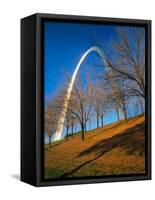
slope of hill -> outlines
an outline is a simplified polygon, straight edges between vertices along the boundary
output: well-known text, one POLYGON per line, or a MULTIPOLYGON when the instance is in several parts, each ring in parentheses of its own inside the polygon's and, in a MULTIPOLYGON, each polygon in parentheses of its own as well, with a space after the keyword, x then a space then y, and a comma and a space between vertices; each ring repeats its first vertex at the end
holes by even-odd
POLYGON ((106 126, 102 128, 96 129, 90 131, 85 134, 85 141, 81 141, 80 135, 74 135, 73 138, 69 137, 69 141, 64 140, 61 142, 52 146, 48 149, 45 149, 45 178, 59 178, 89 176, 109 175, 128 174, 145 173, 145 116, 139 116, 129 120, 127 124, 124 120, 106 126))

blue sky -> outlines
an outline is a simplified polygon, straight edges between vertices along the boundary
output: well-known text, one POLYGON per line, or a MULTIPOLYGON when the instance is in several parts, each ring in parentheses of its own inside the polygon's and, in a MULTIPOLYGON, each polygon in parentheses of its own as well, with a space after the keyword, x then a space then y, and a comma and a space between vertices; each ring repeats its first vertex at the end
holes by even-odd
MULTIPOLYGON (((118 40, 117 35, 115 30, 116 26, 114 25, 102 25, 90 24, 70 23, 66 23, 46 21, 44 24, 44 70, 45 68, 44 79, 45 103, 51 98, 59 87, 64 84, 64 72, 70 75, 72 74, 79 60, 84 52, 93 45, 93 41, 92 36, 100 41, 101 46, 106 54, 106 55, 111 56, 110 47, 112 40, 118 40)), ((116 113, 108 113, 104 120, 105 123, 109 123, 117 120, 116 113)), ((96 55, 93 51, 87 58, 82 65, 81 68, 88 63, 92 63, 96 55)), ((130 110, 130 111, 132 115, 132 110, 130 110)), ((95 121, 94 126, 95 128, 95 121)))
MULTIPOLYGON (((67 23, 49 22, 45 22, 45 35, 44 39, 45 49, 45 64, 44 62, 45 70, 45 95, 47 98, 51 96, 59 85, 63 84, 64 70, 68 74, 72 74, 74 69, 78 62, 81 56, 88 48, 92 46, 92 41, 90 34, 95 31, 97 37, 102 39, 102 43, 107 51, 109 50, 106 47, 113 38, 117 36, 114 30, 114 26, 103 25, 83 24, 67 23)), ((88 56, 88 62, 92 60, 94 56, 94 52, 88 56)))

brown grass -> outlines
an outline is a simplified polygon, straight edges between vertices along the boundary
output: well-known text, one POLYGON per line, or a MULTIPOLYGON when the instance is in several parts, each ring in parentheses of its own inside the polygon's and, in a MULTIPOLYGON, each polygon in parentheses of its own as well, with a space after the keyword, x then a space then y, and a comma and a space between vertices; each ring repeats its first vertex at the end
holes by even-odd
POLYGON ((85 134, 85 141, 81 141, 80 134, 76 135, 67 142, 65 140, 58 144, 53 145, 50 149, 45 149, 45 178, 55 178, 89 176, 109 175, 128 174, 145 173, 145 158, 144 154, 145 150, 145 116, 140 116, 130 119, 127 124, 125 121, 117 122, 98 129, 92 130, 85 134))

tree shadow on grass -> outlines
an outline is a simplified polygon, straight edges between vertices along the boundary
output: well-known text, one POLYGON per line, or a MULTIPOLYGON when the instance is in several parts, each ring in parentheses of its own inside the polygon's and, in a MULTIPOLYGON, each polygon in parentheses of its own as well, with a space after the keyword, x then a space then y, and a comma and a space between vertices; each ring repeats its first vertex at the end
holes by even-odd
POLYGON ((124 150, 126 150, 127 155, 131 155, 139 152, 140 155, 144 153, 145 149, 145 141, 144 143, 145 135, 145 124, 144 122, 140 124, 139 124, 134 127, 130 128, 127 130, 110 138, 106 139, 102 139, 102 140, 98 142, 94 145, 80 153, 77 157, 82 156, 92 153, 96 152, 96 155, 109 151, 117 147, 119 147, 124 150))
POLYGON ((103 155, 107 152, 118 147, 125 151, 127 155, 144 155, 145 149, 145 122, 144 122, 140 124, 139 124, 134 127, 130 128, 127 130, 119 134, 107 139, 103 139, 94 145, 80 153, 79 154, 77 157, 78 158, 79 157, 88 155, 92 153, 96 153, 95 157, 83 163, 71 171, 66 173, 61 176, 62 178, 72 174, 84 166, 88 164, 97 159, 103 155))

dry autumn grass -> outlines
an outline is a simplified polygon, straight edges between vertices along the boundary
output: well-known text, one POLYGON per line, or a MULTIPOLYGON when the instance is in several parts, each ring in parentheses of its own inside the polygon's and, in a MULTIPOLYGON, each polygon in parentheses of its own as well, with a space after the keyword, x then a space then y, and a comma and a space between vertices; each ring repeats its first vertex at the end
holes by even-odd
POLYGON ((128 123, 122 121, 111 124, 104 127, 90 131, 85 134, 85 141, 81 141, 80 134, 74 135, 73 138, 69 137, 69 141, 63 140, 60 143, 52 145, 50 149, 45 149, 45 178, 59 178, 89 176, 111 175, 130 174, 145 173, 145 116, 139 116, 129 120, 128 123))

